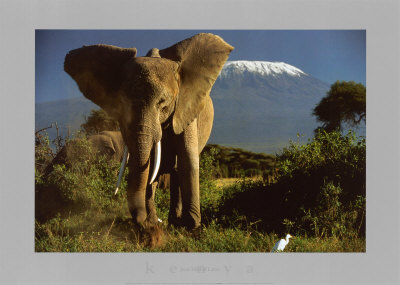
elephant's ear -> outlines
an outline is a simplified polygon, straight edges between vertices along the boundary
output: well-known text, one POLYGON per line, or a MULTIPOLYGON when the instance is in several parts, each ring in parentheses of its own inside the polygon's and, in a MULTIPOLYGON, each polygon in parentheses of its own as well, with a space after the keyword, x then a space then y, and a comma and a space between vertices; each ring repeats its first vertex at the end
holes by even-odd
POLYGON ((218 36, 211 34, 199 34, 182 41, 166 49, 159 51, 160 56, 177 62, 180 66, 179 72, 180 82, 179 93, 173 118, 173 129, 176 134, 181 133, 199 114, 205 104, 205 99, 209 94, 213 85, 217 78, 230 53, 234 48, 228 44, 218 36))
POLYGON ((129 60, 135 57, 137 52, 136 48, 121 48, 113 46, 100 44, 100 45, 85 46, 78 49, 72 50, 66 55, 64 63, 64 69, 77 83, 83 95, 104 109, 111 114, 115 111, 116 99, 115 101, 116 92, 120 87, 125 78, 124 75, 124 64, 129 60))

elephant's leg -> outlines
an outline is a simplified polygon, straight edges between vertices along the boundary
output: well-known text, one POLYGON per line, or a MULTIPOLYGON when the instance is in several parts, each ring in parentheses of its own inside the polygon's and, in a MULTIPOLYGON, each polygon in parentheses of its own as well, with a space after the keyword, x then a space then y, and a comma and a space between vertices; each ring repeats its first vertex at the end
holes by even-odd
POLYGON ((150 185, 147 186, 146 193, 146 203, 147 217, 146 221, 150 223, 150 224, 154 224, 158 222, 158 219, 155 204, 154 197, 155 199, 155 194, 158 182, 155 181, 150 185))
POLYGON ((177 158, 179 181, 182 199, 182 220, 185 226, 191 229, 200 227, 201 220, 200 207, 199 178, 199 164, 197 119, 196 118, 184 131, 181 135, 178 136, 178 160, 177 158))
POLYGON ((174 167, 170 174, 170 203, 169 218, 169 223, 174 225, 178 225, 182 215, 182 199, 179 187, 179 182, 178 173, 175 167, 174 167))

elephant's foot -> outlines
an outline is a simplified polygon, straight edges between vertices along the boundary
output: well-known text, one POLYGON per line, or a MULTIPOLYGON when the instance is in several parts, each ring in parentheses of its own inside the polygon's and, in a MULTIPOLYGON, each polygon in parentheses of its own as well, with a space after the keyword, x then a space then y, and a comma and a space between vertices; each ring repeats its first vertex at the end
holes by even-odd
POLYGON ((146 219, 146 223, 150 224, 151 225, 155 225, 159 223, 159 220, 157 215, 156 212, 150 212, 146 219))
POLYGON ((157 224, 152 224, 147 221, 143 222, 145 223, 139 224, 133 223, 133 230, 134 234, 132 238, 134 242, 140 244, 141 246, 148 247, 152 249, 154 248, 158 248, 163 246, 165 241, 165 235, 164 231, 162 227, 159 223, 157 224))
POLYGON ((137 210, 133 210, 131 213, 132 215, 132 219, 133 223, 137 225, 142 228, 146 228, 151 226, 159 224, 160 221, 155 211, 153 213, 153 211, 148 214, 147 213, 146 211, 141 211, 137 210))
POLYGON ((200 228, 201 226, 201 218, 200 214, 196 211, 189 211, 187 214, 186 210, 182 215, 182 223, 187 230, 192 231, 193 229, 200 228))
POLYGON ((138 225, 143 225, 147 218, 147 212, 145 208, 135 208, 137 209, 132 209, 130 210, 132 218, 134 223, 138 225))
POLYGON ((195 221, 192 217, 185 217, 179 216, 179 217, 170 214, 168 221, 169 225, 172 225, 176 227, 180 227, 184 228, 194 237, 198 237, 200 234, 202 228, 201 225, 200 220, 195 221))
POLYGON ((190 230, 189 231, 192 237, 196 239, 200 239, 201 238, 202 228, 203 227, 200 226, 193 228, 190 230))
POLYGON ((176 227, 182 227, 182 220, 179 218, 173 217, 175 218, 169 217, 168 220, 168 225, 170 225, 176 227))

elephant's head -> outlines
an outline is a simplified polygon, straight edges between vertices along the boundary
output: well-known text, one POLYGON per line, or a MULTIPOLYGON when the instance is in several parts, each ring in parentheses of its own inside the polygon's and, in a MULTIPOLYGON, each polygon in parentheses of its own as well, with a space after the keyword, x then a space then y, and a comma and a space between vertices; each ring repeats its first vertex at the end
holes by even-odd
POLYGON ((202 109, 214 83, 233 48, 219 37, 211 34, 199 34, 163 50, 151 49, 145 57, 136 57, 136 48, 122 48, 105 45, 86 46, 69 52, 65 58, 64 69, 77 83, 82 93, 89 99, 101 107, 118 120, 123 137, 131 155, 129 165, 131 174, 128 180, 128 202, 133 218, 140 223, 146 219, 145 200, 145 190, 149 180, 149 169, 151 150, 161 139, 163 126, 171 124, 175 134, 180 134, 198 115, 202 109))

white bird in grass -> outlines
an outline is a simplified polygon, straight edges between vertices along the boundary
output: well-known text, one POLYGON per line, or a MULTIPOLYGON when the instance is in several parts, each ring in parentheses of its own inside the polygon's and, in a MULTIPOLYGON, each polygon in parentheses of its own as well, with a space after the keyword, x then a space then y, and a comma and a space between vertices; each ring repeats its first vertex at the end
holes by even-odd
POLYGON ((289 242, 289 238, 293 237, 289 234, 287 234, 286 237, 286 239, 282 239, 277 242, 276 243, 272 249, 271 252, 276 252, 283 251, 286 246, 289 242))

